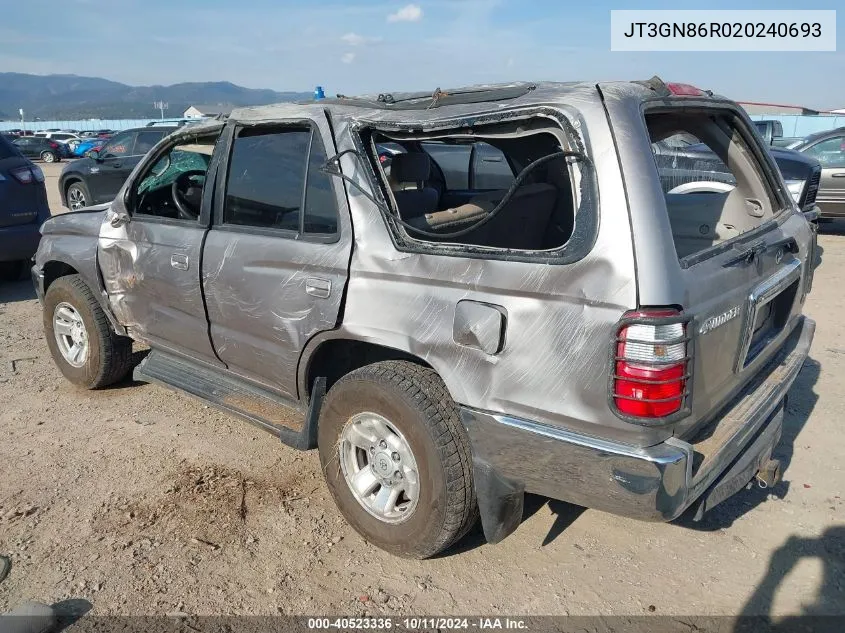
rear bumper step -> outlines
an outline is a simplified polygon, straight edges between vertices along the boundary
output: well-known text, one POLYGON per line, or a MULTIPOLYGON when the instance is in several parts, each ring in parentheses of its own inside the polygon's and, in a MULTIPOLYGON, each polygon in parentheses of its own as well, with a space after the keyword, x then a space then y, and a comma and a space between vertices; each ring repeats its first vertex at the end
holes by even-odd
POLYGON ((803 316, 778 353, 719 415, 709 435, 707 454, 703 459, 695 444, 672 438, 654 446, 641 448, 586 436, 531 421, 463 407, 461 413, 472 443, 476 487, 485 534, 492 543, 502 539, 517 526, 521 517, 523 493, 529 492, 633 518, 661 521, 673 520, 699 499, 701 514, 745 486, 771 460, 771 453, 781 434, 785 397, 808 355, 815 329, 815 322, 803 316))

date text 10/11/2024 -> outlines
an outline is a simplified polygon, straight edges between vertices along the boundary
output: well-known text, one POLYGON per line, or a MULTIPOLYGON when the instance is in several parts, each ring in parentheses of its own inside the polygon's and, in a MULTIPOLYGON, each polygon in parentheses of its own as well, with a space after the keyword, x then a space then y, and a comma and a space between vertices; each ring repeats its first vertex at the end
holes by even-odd
POLYGON ((314 630, 388 630, 392 629, 409 631, 434 629, 439 630, 449 629, 462 630, 474 629, 483 630, 528 630, 528 626, 525 620, 519 618, 497 617, 456 618, 436 617, 407 617, 398 619, 388 618, 309 618, 307 622, 308 628, 314 630))

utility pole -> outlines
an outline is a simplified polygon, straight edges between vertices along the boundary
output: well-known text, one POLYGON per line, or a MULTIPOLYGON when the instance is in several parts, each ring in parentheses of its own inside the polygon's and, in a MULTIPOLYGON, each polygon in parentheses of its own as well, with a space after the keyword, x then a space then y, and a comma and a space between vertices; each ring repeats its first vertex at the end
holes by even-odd
POLYGON ((157 101, 153 103, 154 108, 159 109, 161 114, 161 120, 165 119, 164 118, 164 111, 169 108, 168 107, 169 103, 162 101, 157 101))
POLYGON ((19 112, 21 119, 22 126, 22 130, 25 131, 25 123, 24 112, 23 108, 19 108, 19 112))

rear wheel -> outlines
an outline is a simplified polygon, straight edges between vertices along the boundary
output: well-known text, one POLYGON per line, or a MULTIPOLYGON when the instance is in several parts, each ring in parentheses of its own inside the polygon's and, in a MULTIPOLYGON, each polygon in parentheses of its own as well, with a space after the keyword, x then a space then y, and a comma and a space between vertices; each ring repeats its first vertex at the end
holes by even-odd
POLYGON ((56 364, 68 380, 87 389, 95 389, 115 383, 125 377, 132 365, 132 339, 117 335, 111 327, 105 314, 92 291, 79 275, 67 275, 51 283, 45 295, 43 314, 44 329, 50 351, 56 364))
POLYGON ((72 210, 78 210, 90 205, 91 203, 91 198, 86 186, 81 182, 74 182, 67 188, 66 197, 68 207, 72 210))
POLYGON ((322 407, 318 430, 318 443, 321 462, 328 486, 342 514, 365 539, 394 554, 412 558, 427 558, 443 550, 465 534, 477 519, 477 507, 472 479, 472 467, 469 441, 460 421, 457 408, 439 377, 433 370, 405 361, 385 361, 358 369, 340 379, 330 390, 322 407))
POLYGON ((52 163, 56 161, 58 157, 54 152, 50 151, 45 151, 41 153, 41 158, 44 162, 48 163, 52 163))

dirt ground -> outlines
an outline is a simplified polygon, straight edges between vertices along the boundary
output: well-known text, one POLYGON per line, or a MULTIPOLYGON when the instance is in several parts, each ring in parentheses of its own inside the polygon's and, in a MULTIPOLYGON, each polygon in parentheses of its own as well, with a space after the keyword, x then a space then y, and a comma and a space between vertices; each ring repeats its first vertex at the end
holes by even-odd
MULTIPOLYGON (((478 527, 456 547, 432 561, 405 561, 368 545, 340 518, 321 477, 316 452, 297 453, 262 431, 158 386, 126 382, 104 391, 86 392, 69 385, 54 366, 43 339, 39 306, 29 282, 0 285, 0 509, 0 552, 13 558, 12 574, 0 586, 0 613, 29 598, 51 603, 76 597, 92 602, 94 614, 417 614, 798 614, 845 614, 844 406, 845 360, 842 319, 845 306, 840 277, 845 267, 845 223, 824 227, 822 261, 805 311, 819 323, 812 352, 791 392, 780 454, 788 469, 773 496, 757 488, 740 493, 712 512, 703 523, 648 524, 533 496, 527 500, 526 517, 518 530, 499 545, 486 545, 478 527)), ((55 181, 61 166, 45 166, 54 210, 60 211, 55 181)))

